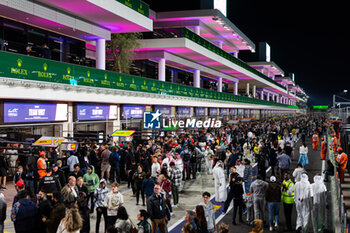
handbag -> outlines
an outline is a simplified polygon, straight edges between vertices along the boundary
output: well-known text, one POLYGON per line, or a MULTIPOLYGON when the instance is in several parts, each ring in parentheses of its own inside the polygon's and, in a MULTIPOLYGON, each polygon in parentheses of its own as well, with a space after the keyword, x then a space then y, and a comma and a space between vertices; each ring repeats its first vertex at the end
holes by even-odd
POLYGON ((133 233, 137 233, 138 231, 137 227, 135 225, 130 218, 129 216, 129 221, 131 222, 132 226, 130 232, 133 233))

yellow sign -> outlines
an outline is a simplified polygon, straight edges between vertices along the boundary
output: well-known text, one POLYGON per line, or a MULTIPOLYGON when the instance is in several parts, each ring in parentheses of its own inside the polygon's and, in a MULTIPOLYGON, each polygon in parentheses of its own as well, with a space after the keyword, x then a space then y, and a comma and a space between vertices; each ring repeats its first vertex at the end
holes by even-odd
POLYGON ((117 130, 111 134, 111 136, 116 137, 129 137, 136 132, 134 131, 136 130, 117 130))
POLYGON ((65 141, 65 138, 55 137, 42 137, 40 138, 32 144, 35 146, 44 146, 55 147, 59 145, 60 144, 65 141))

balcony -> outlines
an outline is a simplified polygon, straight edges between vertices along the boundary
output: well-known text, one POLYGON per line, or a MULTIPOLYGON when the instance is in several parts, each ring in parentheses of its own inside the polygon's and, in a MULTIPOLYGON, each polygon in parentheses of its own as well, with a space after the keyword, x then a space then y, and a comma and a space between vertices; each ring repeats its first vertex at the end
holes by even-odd
MULTIPOLYGON (((286 91, 286 89, 284 86, 268 77, 262 73, 250 66, 248 64, 222 49, 188 29, 186 28, 171 28, 167 29, 155 29, 153 33, 149 32, 144 34, 144 39, 159 38, 186 38, 206 49, 225 59, 246 70, 276 86, 286 91)), ((239 78, 238 73, 233 73, 231 74, 239 78)))
POLYGON ((156 94, 206 99, 241 103, 262 105, 289 108, 297 108, 299 107, 272 102, 224 93, 177 84, 155 80, 129 75, 70 64, 39 58, 0 51, 0 77, 53 83, 70 85, 123 90, 156 94))

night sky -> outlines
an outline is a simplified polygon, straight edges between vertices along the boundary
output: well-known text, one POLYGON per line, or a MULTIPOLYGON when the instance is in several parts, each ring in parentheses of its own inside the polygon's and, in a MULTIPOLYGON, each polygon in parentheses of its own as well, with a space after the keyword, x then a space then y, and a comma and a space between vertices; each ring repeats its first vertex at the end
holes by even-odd
MULTIPOLYGON (((349 70, 350 66, 349 61, 350 46, 348 33, 350 20, 350 13, 345 5, 346 1, 309 1, 245 0, 228 0, 227 11, 227 17, 247 36, 257 45, 260 42, 267 42, 271 48, 271 58, 287 75, 292 71, 295 75, 295 82, 303 88, 309 96, 309 105, 327 105, 332 103, 332 94, 338 94, 350 87, 349 70)), ((152 10, 161 11, 199 9, 199 0, 180 0, 174 1, 146 0, 152 10)))

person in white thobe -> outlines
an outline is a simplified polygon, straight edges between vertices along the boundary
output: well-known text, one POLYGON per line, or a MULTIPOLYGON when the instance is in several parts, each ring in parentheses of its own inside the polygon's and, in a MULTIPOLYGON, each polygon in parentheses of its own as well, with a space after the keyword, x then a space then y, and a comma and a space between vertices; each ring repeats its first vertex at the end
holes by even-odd
POLYGON ((215 187, 215 201, 219 202, 223 202, 226 201, 227 197, 226 182, 225 176, 225 172, 223 168, 223 163, 220 159, 216 164, 213 170, 213 174, 215 187))

